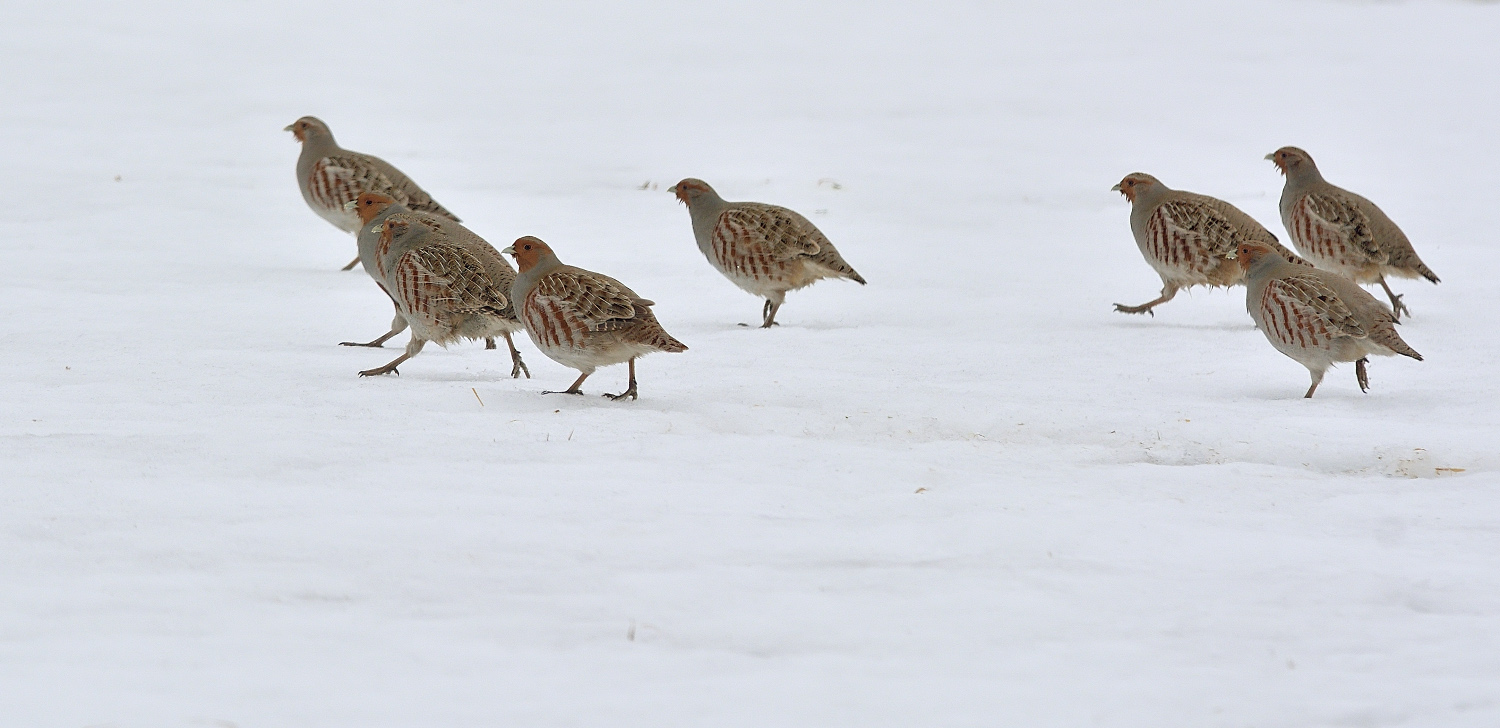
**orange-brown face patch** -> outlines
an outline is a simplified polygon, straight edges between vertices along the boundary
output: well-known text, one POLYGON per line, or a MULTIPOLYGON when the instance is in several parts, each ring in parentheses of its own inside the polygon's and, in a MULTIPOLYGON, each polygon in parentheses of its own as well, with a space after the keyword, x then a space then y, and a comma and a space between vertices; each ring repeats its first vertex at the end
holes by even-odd
POLYGON ((367 224, 388 207, 395 203, 394 199, 382 194, 365 192, 359 195, 356 202, 356 211, 360 218, 362 225, 367 224))
POLYGON ((540 239, 530 236, 526 236, 516 240, 512 247, 516 259, 519 272, 526 272, 537 264, 544 253, 550 252, 550 248, 540 239))

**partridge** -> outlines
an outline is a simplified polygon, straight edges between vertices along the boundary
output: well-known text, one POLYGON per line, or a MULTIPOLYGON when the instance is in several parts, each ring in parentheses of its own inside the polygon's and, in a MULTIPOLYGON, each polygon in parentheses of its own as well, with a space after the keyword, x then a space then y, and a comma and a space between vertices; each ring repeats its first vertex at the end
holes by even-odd
POLYGON ((699 249, 716 269, 739 288, 764 299, 762 329, 775 325, 775 317, 788 291, 800 289, 824 278, 847 278, 863 285, 867 282, 849 265, 816 226, 798 213, 778 206, 749 202, 726 202, 704 181, 688 178, 669 189, 689 209, 693 231, 699 249))
MULTIPOLYGON (((340 148, 325 123, 313 116, 304 116, 285 128, 303 145, 296 167, 298 184, 305 201, 314 212, 338 228, 355 235, 361 228, 359 217, 346 208, 347 203, 353 201, 363 192, 374 192, 386 195, 414 211, 426 212, 458 222, 457 218, 394 166, 376 157, 340 148)), ((349 270, 361 261, 357 258, 341 270, 349 270)))
POLYGON ((1142 255, 1162 279, 1164 285, 1159 298, 1133 307, 1116 303, 1115 311, 1131 314, 1147 313, 1154 316, 1154 307, 1171 300, 1179 290, 1197 285, 1230 287, 1242 283, 1244 273, 1231 259, 1237 245, 1247 242, 1263 243, 1292 262, 1302 262, 1277 241, 1276 237, 1248 215, 1225 201, 1194 193, 1170 189, 1149 174, 1131 173, 1111 189, 1125 195, 1132 205, 1130 226, 1142 255))
MULTIPOLYGON (((412 333, 404 354, 383 367, 359 372, 362 377, 398 372, 397 366, 419 353, 429 340, 442 346, 464 339, 476 339, 504 336, 510 342, 510 333, 520 328, 506 292, 501 287, 511 269, 495 249, 468 231, 449 227, 457 224, 422 213, 396 212, 372 227, 377 236, 373 253, 383 289, 391 296, 412 333)), ((513 377, 524 368, 512 344, 513 377)))
MULTIPOLYGON (((380 238, 380 223, 399 212, 425 217, 451 233, 464 237, 477 245, 490 245, 457 222, 426 213, 415 213, 388 196, 363 191, 358 200, 344 204, 347 208, 356 212, 365 227, 359 229, 360 262, 383 293, 390 297, 375 249, 380 238)), ((373 341, 360 342, 352 341, 338 342, 345 347, 384 347, 387 340, 407 329, 407 317, 401 313, 401 306, 392 298, 392 305, 396 305, 396 316, 390 324, 390 330, 373 341)), ((508 331, 505 335, 505 345, 510 351, 510 376, 517 379, 523 374, 531 379, 531 369, 527 369, 508 331)), ((508 291, 517 274, 503 258, 496 255, 492 258, 500 264, 494 271, 501 291, 508 291)), ((496 348, 492 335, 484 339, 484 348, 496 348)), ((514 318, 514 308, 509 308, 515 331, 520 329, 520 321, 514 318)))
POLYGON ((1266 156, 1286 178, 1280 202, 1280 212, 1283 223, 1298 251, 1313 264, 1361 283, 1379 283, 1390 300, 1396 319, 1409 310, 1387 284, 1385 277, 1425 278, 1435 284, 1441 280, 1418 257, 1406 235, 1370 200, 1326 182, 1308 153, 1295 147, 1284 147, 1266 156))
POLYGON ((604 395, 615 400, 638 397, 635 364, 637 358, 656 351, 673 353, 687 351, 687 347, 664 331, 651 310, 654 302, 642 298, 614 278, 561 263, 549 246, 539 239, 529 236, 520 238, 502 252, 516 257, 518 272, 510 294, 532 341, 550 359, 582 373, 566 391, 545 393, 582 394, 580 386, 598 367, 629 362, 629 387, 622 393, 604 395))
POLYGON ((1292 264, 1267 245, 1246 242, 1238 247, 1235 257, 1246 278, 1247 308, 1254 322, 1277 350, 1307 367, 1312 381, 1304 397, 1311 398, 1332 363, 1355 361, 1357 381, 1361 391, 1368 391, 1367 357, 1372 354, 1387 356, 1399 354, 1421 361, 1422 357, 1396 333, 1394 313, 1354 282, 1338 274, 1292 264))

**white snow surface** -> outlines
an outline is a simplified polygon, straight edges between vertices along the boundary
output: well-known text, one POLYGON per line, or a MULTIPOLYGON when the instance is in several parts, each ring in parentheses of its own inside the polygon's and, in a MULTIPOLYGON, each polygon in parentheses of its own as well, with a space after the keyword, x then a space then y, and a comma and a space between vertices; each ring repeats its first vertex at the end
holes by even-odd
POLYGON ((623 726, 1500 726, 1500 306, 1497 226, 1500 5, 1462 2, 1341 2, 813 3, 143 2, 7 3, 0 38, 0 155, 10 218, 2 230, 6 356, 0 362, 0 725, 34 727, 623 726), (599 371, 580 397, 553 395, 576 375, 521 343, 535 378, 511 381, 504 349, 430 347, 393 377, 356 377, 400 352, 335 346, 384 332, 391 306, 361 271, 340 272, 355 243, 307 210, 293 183, 298 145, 281 128, 305 113, 324 118, 344 146, 393 161, 499 248, 525 233, 546 239, 566 262, 613 275, 656 303, 659 318, 691 351, 642 359, 637 403, 597 397, 624 387, 624 366, 599 371), (1330 180, 1375 199, 1406 231, 1443 284, 1396 280, 1414 315, 1399 331, 1427 360, 1376 359, 1366 395, 1342 366, 1306 401, 1307 373, 1253 330, 1239 289, 1185 293, 1148 319, 1110 310, 1153 298, 1161 285, 1130 238, 1127 203, 1108 188, 1132 170, 1237 204, 1278 234, 1280 178, 1263 155, 1289 143, 1310 150, 1330 180), (665 189, 688 175, 707 179, 727 198, 779 203, 807 213, 871 283, 828 281, 789 296, 776 330, 746 329, 762 305, 717 275, 694 247, 687 213, 665 189))

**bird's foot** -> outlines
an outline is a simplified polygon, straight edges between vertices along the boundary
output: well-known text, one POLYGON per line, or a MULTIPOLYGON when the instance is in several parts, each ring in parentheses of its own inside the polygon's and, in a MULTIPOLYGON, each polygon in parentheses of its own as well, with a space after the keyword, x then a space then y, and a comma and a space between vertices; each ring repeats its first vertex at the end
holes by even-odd
POLYGON ((632 400, 638 400, 638 396, 636 387, 633 383, 628 389, 621 393, 617 394, 607 394, 601 395, 614 401, 618 401, 627 397, 632 400))
POLYGON ((565 394, 582 395, 583 393, 581 389, 568 389, 570 390, 554 391, 544 391, 541 393, 545 395, 550 394, 565 394))
POLYGON ((1395 321, 1400 321, 1404 314, 1409 318, 1410 312, 1408 308, 1402 300, 1405 294, 1397 294, 1390 297, 1395 321))
POLYGON ((1114 306, 1117 312, 1129 314, 1150 314, 1154 319, 1154 305, 1146 304, 1135 306, 1130 306, 1116 303, 1114 306))
POLYGON ((1356 375, 1359 386, 1362 392, 1368 392, 1369 385, 1367 371, 1368 358, 1362 358, 1356 361, 1356 375))
POLYGON ((782 325, 778 322, 772 321, 772 322, 759 325, 754 325, 746 323, 738 323, 737 326, 747 328, 753 327, 760 328, 767 328, 782 325))
POLYGON ((516 359, 513 363, 513 368, 511 373, 512 379, 519 378, 523 372, 528 380, 531 376, 527 367, 521 359, 516 359))
POLYGON ((368 370, 360 371, 358 376, 362 377, 378 376, 390 373, 399 375, 399 371, 395 365, 388 365, 377 368, 368 370))
POLYGON ((493 338, 486 338, 485 341, 486 344, 485 349, 488 350, 492 350, 497 348, 496 344, 493 338))
POLYGON ((377 348, 383 348, 383 344, 384 338, 374 341, 361 343, 357 342, 340 342, 340 346, 362 347, 377 348))

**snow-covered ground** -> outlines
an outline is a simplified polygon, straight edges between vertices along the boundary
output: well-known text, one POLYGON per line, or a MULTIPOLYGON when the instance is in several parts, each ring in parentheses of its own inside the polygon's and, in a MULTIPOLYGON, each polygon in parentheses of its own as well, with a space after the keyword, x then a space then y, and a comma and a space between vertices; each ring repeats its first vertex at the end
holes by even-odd
MULTIPOLYGON (((1456 2, 696 3, 262 2, 6 3, 0 37, 0 157, 10 218, 0 231, 6 351, 0 370, 0 725, 45 728, 531 726, 1494 726, 1500 723, 1500 242, 1497 237, 1500 5, 1456 2), (496 245, 534 233, 571 263, 614 275, 657 303, 659 319, 692 350, 642 360, 640 402, 539 395, 575 377, 523 343, 535 380, 510 381, 504 351, 431 347, 392 378, 355 377, 398 352, 335 346, 385 331, 391 307, 362 272, 339 272, 354 243, 306 209, 292 180, 297 144, 281 128, 303 114, 322 116, 345 146, 392 160, 496 245), (1262 155, 1288 143, 1308 148, 1330 180, 1374 198, 1403 226, 1444 283, 1397 281, 1415 315, 1401 332, 1427 361, 1377 359, 1366 395, 1343 366, 1306 402, 1307 373, 1253 331, 1240 290, 1184 294, 1147 319, 1112 313, 1111 303, 1148 301, 1160 286, 1128 234, 1128 204, 1108 188, 1132 170, 1234 202, 1281 234, 1275 207, 1282 180, 1262 155), (744 329, 761 304, 716 275, 693 246, 687 213, 665 190, 684 176, 704 177, 728 198, 783 203, 815 219, 871 285, 829 281, 790 296, 775 330, 744 329)), ((589 380, 590 394, 623 387, 619 366, 589 380)))

